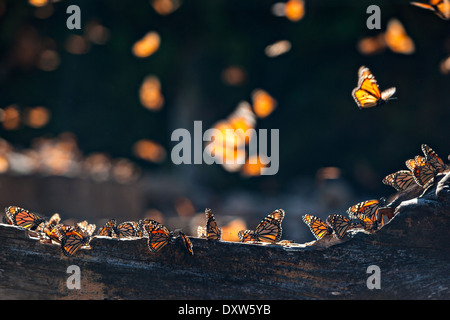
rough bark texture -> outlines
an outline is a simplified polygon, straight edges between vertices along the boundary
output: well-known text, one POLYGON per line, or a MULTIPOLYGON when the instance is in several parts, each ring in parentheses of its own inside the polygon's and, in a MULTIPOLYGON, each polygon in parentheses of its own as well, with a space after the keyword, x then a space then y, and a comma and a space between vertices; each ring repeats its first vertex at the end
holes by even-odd
POLYGON ((120 240, 103 237, 94 237, 91 242, 92 250, 79 250, 72 259, 63 256, 58 245, 44 244, 27 236, 27 231, 13 226, 0 225, 0 299, 279 299, 450 299, 450 174, 440 174, 429 189, 400 194, 389 206, 398 212, 393 219, 376 233, 354 232, 341 242, 331 237, 309 244, 296 244, 289 246, 247 244, 227 242, 214 242, 192 237, 195 255, 189 256, 179 240, 167 246, 158 254, 149 253, 145 238, 130 240, 120 240), (81 271, 81 289, 68 290, 66 283, 69 276, 66 269, 71 265, 78 265, 81 271), (381 271, 381 289, 368 289, 366 282, 370 275, 366 271, 369 265, 377 265, 381 271))

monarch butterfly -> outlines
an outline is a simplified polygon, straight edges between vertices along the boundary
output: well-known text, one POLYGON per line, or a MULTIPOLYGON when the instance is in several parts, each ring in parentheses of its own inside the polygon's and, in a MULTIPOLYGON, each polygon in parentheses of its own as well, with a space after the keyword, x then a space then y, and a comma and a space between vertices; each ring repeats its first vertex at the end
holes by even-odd
POLYGON ((363 220, 364 217, 367 217, 371 219, 376 217, 378 212, 378 208, 385 205, 386 204, 386 200, 385 198, 381 198, 380 200, 375 199, 371 200, 367 200, 356 204, 348 208, 347 213, 351 219, 359 219, 363 220))
POLYGON ((369 69, 365 66, 361 66, 358 71, 358 86, 352 90, 352 95, 357 105, 360 109, 364 109, 378 106, 383 104, 390 100, 394 94, 397 88, 393 87, 380 92, 377 82, 375 78, 369 69))
POLYGON ((98 235, 101 236, 105 236, 112 237, 113 228, 116 226, 116 220, 114 219, 110 219, 110 220, 106 222, 104 226, 98 231, 98 235))
POLYGON ((435 173, 435 169, 431 165, 431 164, 426 161, 424 157, 417 156, 413 159, 406 160, 406 165, 411 171, 414 177, 416 183, 420 186, 424 188, 428 187, 434 179, 435 173))
POLYGON ((192 242, 190 240, 183 231, 179 231, 179 235, 181 238, 183 243, 187 250, 190 255, 194 255, 192 242))
POLYGON ((144 225, 145 230, 148 235, 148 247, 151 252, 156 253, 159 251, 169 243, 172 242, 173 232, 168 230, 165 226, 159 223, 153 224, 155 223, 149 223, 144 225))
POLYGON ((219 240, 221 239, 222 229, 218 227, 217 223, 211 209, 207 208, 205 210, 205 214, 207 219, 206 226, 206 238, 209 240, 219 240))
POLYGON ((113 236, 117 236, 118 238, 129 237, 135 237, 137 233, 136 231, 138 226, 138 224, 134 221, 128 221, 112 227, 113 232, 113 236))
POLYGON ((313 234, 316 238, 317 240, 321 239, 325 236, 327 235, 331 235, 333 233, 333 229, 324 221, 321 219, 317 217, 312 215, 307 214, 302 217, 303 222, 308 226, 313 234))
POLYGON ((138 222, 136 230, 136 236, 141 237, 148 236, 146 230, 145 225, 147 225, 154 226, 159 224, 160 223, 152 219, 146 218, 147 219, 139 220, 138 222))
POLYGON ((27 229, 34 230, 42 223, 46 221, 45 219, 25 209, 15 206, 10 206, 7 208, 5 208, 7 218, 11 221, 13 225, 19 226, 27 229))
POLYGON ((442 19, 445 20, 449 20, 450 18, 450 0, 430 0, 428 4, 421 3, 415 2, 411 2, 411 4, 419 7, 433 11, 442 19))
POLYGON ((407 170, 401 170, 394 173, 387 175, 382 181, 382 183, 386 185, 391 186, 394 188, 398 191, 403 191, 413 184, 415 184, 415 180, 413 175, 411 171, 407 170))
POLYGON ((336 238, 341 239, 343 238, 346 232, 354 227, 354 225, 349 218, 339 214, 332 214, 327 217, 326 222, 333 230, 336 238))
POLYGON ((439 173, 444 171, 447 167, 447 166, 443 161, 437 154, 436 152, 427 145, 422 143, 421 148, 425 156, 425 160, 435 169, 436 173, 439 173))
POLYGON ((59 225, 55 227, 55 231, 59 238, 61 245, 62 252, 64 255, 69 257, 74 255, 76 251, 77 251, 83 246, 88 245, 90 241, 90 237, 82 231, 80 227, 77 226, 59 225))
POLYGON ((413 41, 406 31, 402 24, 399 20, 392 18, 394 19, 390 19, 387 25, 387 29, 385 35, 385 41, 388 47, 394 52, 404 54, 412 54, 415 50, 415 46, 413 41))
POLYGON ((284 219, 285 213, 283 209, 277 209, 270 214, 260 222, 254 230, 243 230, 239 231, 238 235, 242 243, 243 242, 256 241, 274 243, 280 241, 282 233, 281 221, 284 219))

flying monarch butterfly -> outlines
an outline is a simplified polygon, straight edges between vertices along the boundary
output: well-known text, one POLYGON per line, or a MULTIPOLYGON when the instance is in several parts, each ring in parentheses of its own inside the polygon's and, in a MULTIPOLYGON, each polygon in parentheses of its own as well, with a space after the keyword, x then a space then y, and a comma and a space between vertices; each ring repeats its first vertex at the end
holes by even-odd
POLYGON ((389 20, 385 34, 385 41, 388 47, 394 52, 404 54, 410 54, 414 53, 415 49, 414 43, 411 37, 407 33, 401 22, 397 19, 393 18, 389 20))
POLYGON ((380 92, 377 82, 375 78, 369 69, 365 66, 361 66, 358 71, 358 86, 352 90, 352 95, 357 105, 361 109, 365 109, 382 105, 392 98, 397 88, 393 87, 380 92))
POLYGON ((25 209, 15 206, 10 206, 7 208, 5 208, 6 215, 8 219, 13 223, 11 224, 31 230, 35 230, 41 223, 45 223, 45 219, 25 209))
POLYGON ((164 247, 168 244, 172 242, 173 232, 168 230, 165 226, 159 223, 156 224, 151 223, 143 225, 145 230, 148 235, 148 245, 149 249, 152 253, 156 253, 160 251, 164 247))
POLYGON ((436 13, 441 19, 445 20, 449 20, 450 18, 450 0, 430 0, 428 4, 416 2, 411 2, 411 4, 422 8, 430 10, 436 13))
POLYGON ((306 214, 307 215, 303 215, 302 219, 304 223, 308 226, 313 234, 316 238, 318 240, 322 239, 325 235, 330 235, 334 232, 333 231, 332 227, 327 224, 326 222, 321 219, 317 217, 312 215, 306 214))
POLYGON ((407 170, 401 170, 394 173, 387 175, 382 181, 382 183, 386 185, 391 186, 397 190, 398 191, 402 191, 406 190, 410 186, 415 184, 415 180, 413 175, 411 171, 407 170))
POLYGON ((211 209, 207 208, 205 210, 205 214, 207 219, 206 226, 206 238, 209 240, 219 240, 221 239, 222 229, 218 227, 217 223, 211 209))
POLYGON ((424 157, 417 156, 413 159, 406 160, 406 165, 411 171, 414 177, 416 183, 420 186, 424 188, 428 187, 432 183, 434 179, 435 173, 435 169, 431 165, 431 164, 426 161, 424 157))
POLYGON ((348 230, 350 230, 355 227, 355 226, 350 219, 342 215, 338 214, 332 214, 327 217, 326 222, 333 230, 336 238, 341 239, 343 238, 348 230))
POLYGON ((282 233, 282 229, 281 225, 283 218, 284 220, 285 213, 283 209, 277 209, 270 214, 260 222, 254 230, 243 230, 239 231, 238 235, 242 243, 243 242, 256 241, 274 243, 280 241, 282 233))
POLYGON ((82 231, 80 227, 76 226, 58 225, 55 229, 56 234, 58 234, 61 245, 62 253, 66 256, 70 257, 74 255, 82 246, 88 245, 90 241, 90 237, 82 231))
POLYGON ((137 233, 136 231, 138 226, 138 224, 134 221, 128 221, 112 227, 113 233, 113 237, 115 236, 119 238, 128 237, 135 237, 137 233))
POLYGON ((105 236, 112 237, 113 228, 116 226, 116 220, 114 219, 109 219, 105 224, 98 232, 98 235, 101 236, 105 236))
POLYGON ((447 167, 447 166, 443 161, 437 154, 436 152, 427 145, 422 143, 421 148, 425 156, 425 160, 435 169, 436 173, 439 173, 444 171, 447 167))
POLYGON ((373 216, 377 214, 378 208, 385 205, 386 204, 386 200, 385 198, 381 198, 380 200, 375 199, 371 200, 367 200, 356 204, 348 208, 347 213, 351 219, 361 219, 361 217, 367 217, 371 218, 373 216))
POLYGON ((187 250, 190 255, 194 255, 192 242, 190 240, 186 235, 184 232, 180 231, 178 233, 180 237, 181 238, 183 243, 187 250))

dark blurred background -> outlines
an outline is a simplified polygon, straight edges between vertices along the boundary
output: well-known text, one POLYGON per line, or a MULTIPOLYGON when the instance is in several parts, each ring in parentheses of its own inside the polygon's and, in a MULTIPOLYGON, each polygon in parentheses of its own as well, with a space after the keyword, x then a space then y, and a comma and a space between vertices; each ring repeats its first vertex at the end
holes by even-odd
POLYGON ((64 219, 87 220, 101 225, 108 218, 114 217, 121 221, 152 217, 174 228, 181 228, 195 237, 197 225, 204 225, 204 208, 211 207, 220 225, 239 228, 251 228, 277 207, 286 210, 284 239, 302 241, 314 239, 299 217, 307 212, 324 218, 331 213, 343 213, 350 205, 363 200, 391 195, 395 190, 381 183, 383 176, 405 168, 404 161, 420 153, 420 145, 425 142, 446 160, 449 150, 450 68, 445 60, 450 54, 450 24, 431 12, 411 5, 406 1, 304 0, 304 16, 296 20, 287 16, 286 2, 279 3, 275 0, 194 0, 137 0, 130 2, 119 0, 52 1, 40 0, 0 0, 0 179, 0 206, 17 205, 47 215, 58 211, 64 219), (230 172, 219 165, 173 165, 170 155, 172 148, 171 133, 178 128, 192 129, 194 120, 203 120, 203 130, 228 117, 242 100, 252 103, 252 91, 263 88, 276 102, 276 107, 267 117, 257 118, 255 129, 280 129, 279 172, 273 176, 246 176, 239 172, 230 172), (378 108, 359 111, 350 93, 357 83, 357 70, 362 65, 369 66, 382 88, 397 87, 396 99, 378 108), (375 49, 361 47, 363 39, 382 39, 391 18, 400 20, 415 48, 406 54, 384 44, 375 44, 375 49), (81 8, 81 30, 68 30, 66 8, 73 3, 81 8), (381 30, 369 30, 366 26, 368 5, 378 5, 381 10, 381 30), (279 55, 268 55, 266 47, 280 40, 287 40, 288 44, 279 55))

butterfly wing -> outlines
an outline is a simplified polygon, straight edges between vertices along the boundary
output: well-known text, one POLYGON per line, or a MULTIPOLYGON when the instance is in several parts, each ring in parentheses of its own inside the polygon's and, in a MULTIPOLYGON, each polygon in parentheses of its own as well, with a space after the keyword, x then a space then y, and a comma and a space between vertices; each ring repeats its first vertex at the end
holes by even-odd
POLYGON ((148 236, 148 246, 151 252, 156 253, 159 251, 168 244, 171 240, 171 232, 164 226, 160 224, 158 225, 148 224, 147 226, 146 224, 148 236))
POLYGON ((351 226, 351 220, 348 218, 342 215, 338 214, 332 214, 327 217, 327 223, 333 230, 337 239, 342 239, 347 231, 351 226))
POLYGON ((416 183, 421 187, 426 188, 434 179, 435 171, 433 167, 426 161, 424 157, 416 156, 415 159, 410 159, 406 161, 406 165, 412 173, 416 183))
POLYGON ((394 173, 388 175, 381 181, 386 185, 387 185, 391 186, 397 190, 398 191, 404 191, 410 186, 415 183, 414 177, 411 171, 407 170, 401 170, 394 173))
POLYGON ((113 228, 114 231, 119 238, 126 237, 132 237, 136 236, 137 223, 133 221, 129 221, 119 224, 117 227, 113 228))
POLYGON ((280 241, 282 233, 282 229, 281 224, 284 218, 285 214, 284 210, 278 209, 268 215, 265 219, 261 221, 255 229, 254 234, 257 241, 268 242, 274 243, 280 241))
POLYGON ((211 210, 212 209, 206 209, 205 212, 207 220, 206 225, 206 238, 209 240, 220 240, 222 231, 218 226, 214 216, 211 210))
POLYGON ((45 219, 25 209, 15 206, 11 206, 5 209, 7 217, 11 220, 13 224, 27 229, 34 230, 42 223, 45 222, 45 219))
POLYGON ((59 238, 61 242, 61 246, 62 252, 65 256, 71 257, 83 246, 89 244, 89 237, 85 234, 79 228, 71 226, 66 226, 62 225, 55 230, 58 235, 59 233, 59 238))
POLYGON ((98 232, 98 235, 101 236, 106 236, 111 237, 112 235, 113 230, 116 226, 116 221, 115 219, 111 219, 105 223, 105 227, 104 225, 98 232))
POLYGON ((309 227, 314 236, 315 236, 317 240, 321 239, 326 235, 332 234, 332 230, 330 226, 329 226, 321 219, 312 215, 307 214, 302 217, 303 222, 309 227))
POLYGON ((376 214, 377 211, 381 204, 379 200, 375 199, 371 200, 367 200, 356 204, 348 208, 347 213, 351 219, 358 219, 364 216, 370 217, 376 214))
POLYGON ((425 156, 425 160, 435 169, 436 173, 439 173, 444 171, 447 167, 443 161, 432 148, 425 144, 422 144, 421 148, 425 156))
POLYGON ((256 236, 253 230, 242 230, 238 232, 238 236, 241 241, 241 242, 245 242, 256 241, 256 236))
MULTIPOLYGON (((360 109, 374 107, 378 105, 378 102, 381 96, 377 96, 361 87, 357 87, 352 91, 352 95, 356 103, 360 109)), ((375 87, 378 89, 378 85, 371 83, 373 82, 369 79, 363 79, 362 84, 367 88, 371 87, 370 88, 371 92, 375 87)))
POLYGON ((187 250, 190 255, 194 255, 192 242, 190 240, 182 231, 179 231, 179 235, 181 238, 183 243, 187 250))

